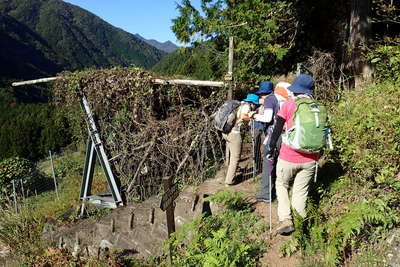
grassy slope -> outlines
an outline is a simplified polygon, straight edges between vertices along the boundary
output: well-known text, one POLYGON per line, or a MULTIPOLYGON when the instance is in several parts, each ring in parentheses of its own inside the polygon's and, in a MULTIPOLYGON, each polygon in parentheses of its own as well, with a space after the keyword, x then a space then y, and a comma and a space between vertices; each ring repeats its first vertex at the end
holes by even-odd
MULTIPOLYGON (((79 197, 81 178, 81 171, 83 167, 84 159, 84 154, 81 152, 75 152, 54 159, 55 172, 58 178, 59 190, 59 196, 58 200, 55 191, 50 191, 34 196, 27 198, 20 207, 20 212, 15 215, 12 203, 0 212, 0 241, 4 244, 10 245, 14 256, 18 257, 21 262, 28 263, 36 262, 43 263, 42 260, 47 260, 48 252, 41 242, 41 236, 46 223, 50 220, 56 222, 60 225, 73 223, 75 220, 79 203, 79 197)), ((105 189, 107 185, 106 180, 99 167, 95 166, 93 190, 95 192, 105 189)), ((46 161, 40 164, 40 169, 46 174, 51 177, 50 161, 46 161)), ((105 211, 94 209, 91 214, 98 216, 105 211)), ((67 255, 63 260, 68 259, 67 255)))

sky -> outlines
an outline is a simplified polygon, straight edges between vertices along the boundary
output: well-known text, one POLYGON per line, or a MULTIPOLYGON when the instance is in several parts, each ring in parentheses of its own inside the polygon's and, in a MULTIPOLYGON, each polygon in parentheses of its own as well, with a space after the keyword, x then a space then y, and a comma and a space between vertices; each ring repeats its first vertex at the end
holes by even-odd
MULTIPOLYGON (((107 22, 132 34, 138 33, 143 37, 147 39, 154 39, 160 42, 170 41, 180 46, 184 45, 177 40, 171 29, 172 23, 172 19, 177 17, 179 14, 176 8, 177 3, 181 3, 181 0, 63 0, 66 2, 76 5, 93 13, 107 22)), ((191 0, 191 3, 197 8, 199 8, 201 0, 191 0)))

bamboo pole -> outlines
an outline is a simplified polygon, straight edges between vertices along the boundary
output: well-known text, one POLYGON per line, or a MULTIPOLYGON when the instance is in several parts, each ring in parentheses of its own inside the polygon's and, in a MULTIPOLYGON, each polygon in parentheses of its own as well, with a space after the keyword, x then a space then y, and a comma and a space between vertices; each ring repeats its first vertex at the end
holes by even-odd
MULTIPOLYGON (((155 84, 168 85, 168 84, 173 85, 186 85, 197 86, 218 87, 225 87, 225 82, 215 81, 191 80, 168 79, 162 79, 156 78, 151 81, 155 84)), ((12 83, 12 86, 18 86, 34 84, 39 83, 43 83, 52 81, 63 78, 60 76, 56 76, 58 77, 39 78, 41 79, 30 80, 12 83)))
POLYGON ((181 80, 175 79, 171 80, 157 79, 152 79, 153 83, 158 84, 163 84, 182 85, 202 86, 215 87, 224 87, 225 83, 224 82, 212 81, 192 80, 181 80))
POLYGON ((12 86, 17 86, 28 85, 32 84, 48 82, 62 78, 62 77, 57 76, 59 77, 54 77, 42 78, 33 80, 29 80, 25 81, 17 82, 12 83, 12 86))

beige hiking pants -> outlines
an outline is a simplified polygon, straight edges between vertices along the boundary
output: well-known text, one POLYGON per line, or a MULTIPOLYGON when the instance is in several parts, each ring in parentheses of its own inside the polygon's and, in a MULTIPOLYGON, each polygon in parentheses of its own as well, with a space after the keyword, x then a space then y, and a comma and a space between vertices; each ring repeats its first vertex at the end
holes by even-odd
POLYGON ((278 217, 280 221, 291 219, 291 211, 290 206, 302 217, 306 217, 306 203, 310 181, 314 177, 315 171, 316 161, 304 163, 292 163, 278 158, 276 173, 277 177, 276 182, 276 191, 278 203, 278 217), (292 200, 290 205, 288 190, 290 181, 294 178, 292 194, 292 200))
POLYGON ((239 160, 240 159, 241 149, 242 140, 240 132, 232 131, 228 134, 223 134, 223 138, 226 140, 228 147, 230 153, 229 164, 225 180, 226 185, 227 184, 232 184, 234 179, 239 160))

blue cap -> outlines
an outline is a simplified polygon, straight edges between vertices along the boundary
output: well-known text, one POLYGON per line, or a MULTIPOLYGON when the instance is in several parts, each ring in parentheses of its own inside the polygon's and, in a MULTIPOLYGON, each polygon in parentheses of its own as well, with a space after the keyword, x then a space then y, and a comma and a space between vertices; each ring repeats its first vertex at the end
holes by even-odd
POLYGON ((294 81, 291 86, 290 85, 287 89, 297 94, 304 94, 313 95, 313 93, 312 89, 314 85, 314 83, 313 79, 310 75, 304 74, 300 74, 294 81))
POLYGON ((272 93, 273 91, 273 83, 269 81, 264 81, 259 84, 259 87, 258 91, 255 92, 256 95, 267 95, 272 93))
POLYGON ((259 96, 255 94, 248 94, 246 98, 247 99, 245 99, 242 101, 251 102, 257 105, 259 104, 259 96))

